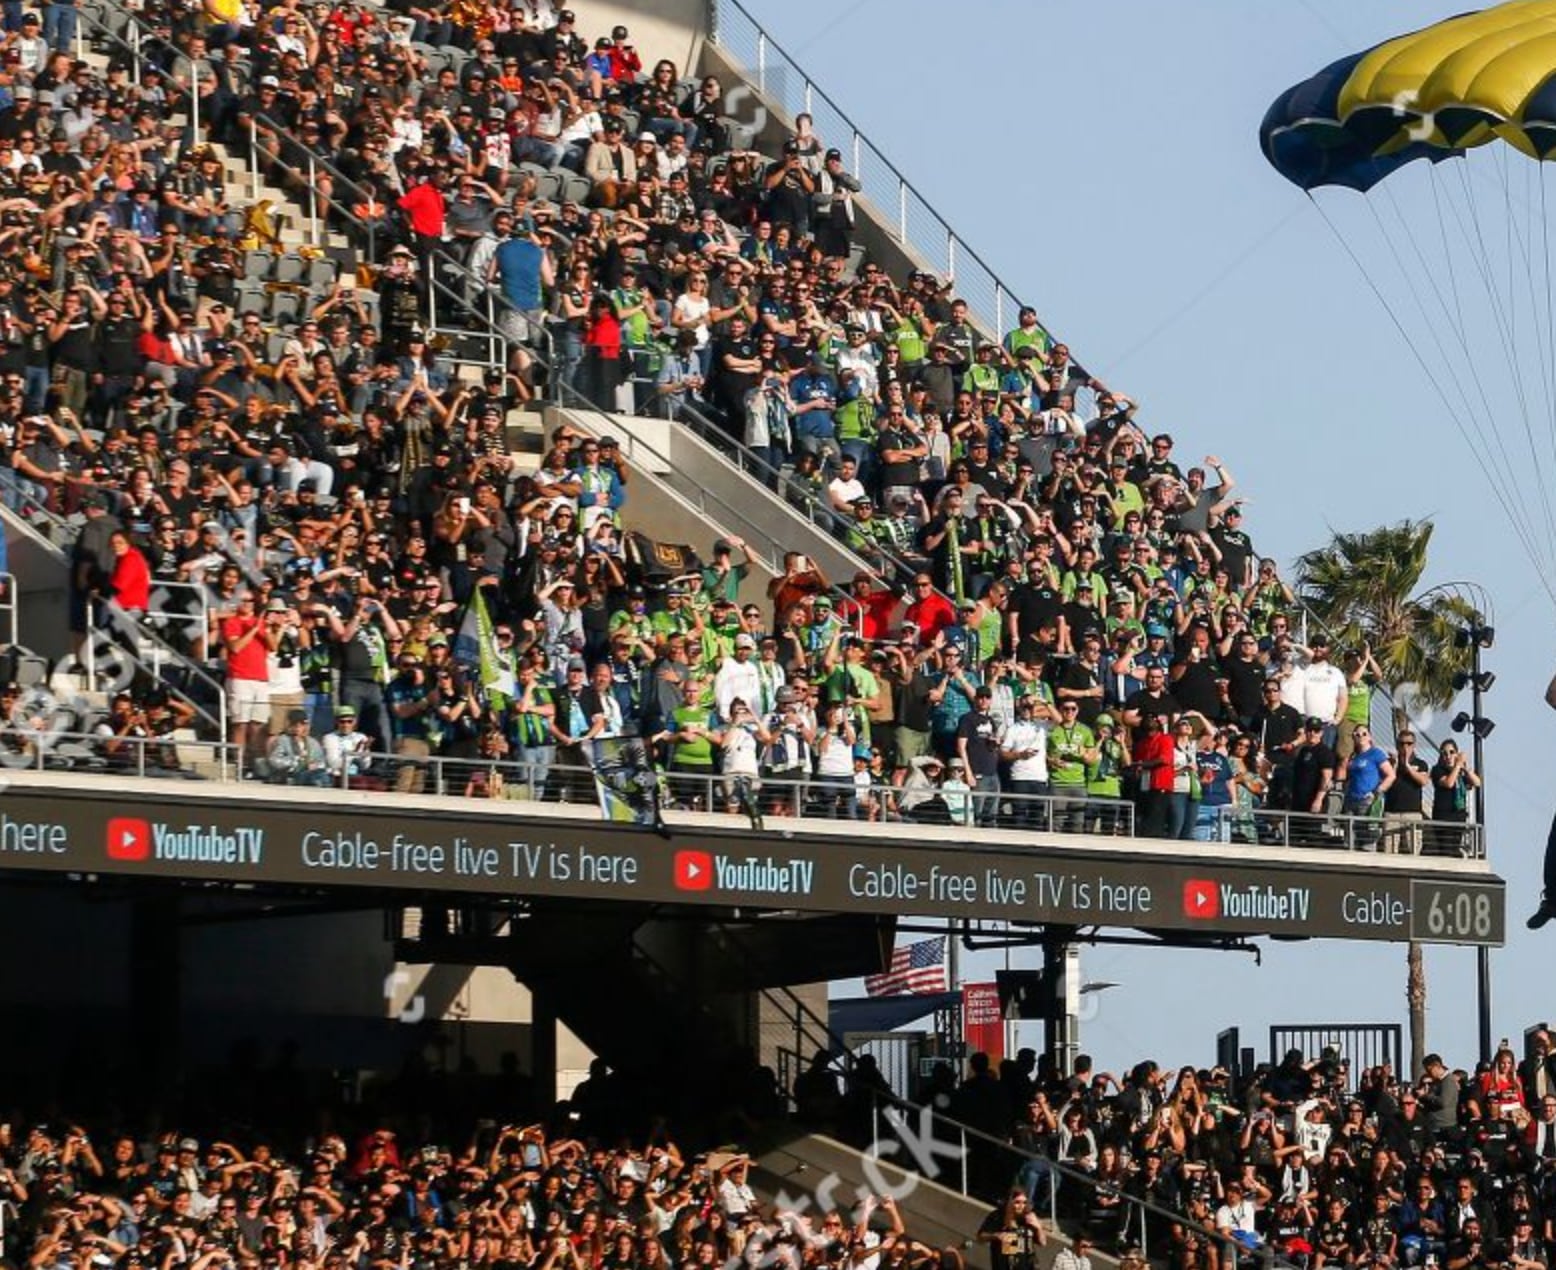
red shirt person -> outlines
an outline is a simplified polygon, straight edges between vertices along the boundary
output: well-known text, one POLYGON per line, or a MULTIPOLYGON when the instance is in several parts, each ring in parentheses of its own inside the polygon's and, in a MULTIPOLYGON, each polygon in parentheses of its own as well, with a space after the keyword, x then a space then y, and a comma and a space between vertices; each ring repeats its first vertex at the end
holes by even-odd
POLYGON ((405 213, 417 241, 418 255, 425 258, 442 239, 446 223, 447 201, 443 191, 447 180, 446 173, 436 168, 430 178, 414 186, 398 199, 398 205, 405 213))
POLYGON ((220 621, 219 632, 225 657, 227 683, 229 740, 242 748, 250 758, 261 756, 270 716, 270 696, 268 655, 279 643, 279 624, 273 618, 259 614, 256 594, 248 593, 239 598, 236 613, 220 621))
POLYGON ((928 647, 940 631, 955 624, 957 617, 956 611, 949 599, 933 590, 933 581, 928 574, 918 572, 913 579, 911 600, 904 614, 905 623, 917 629, 920 645, 928 647))
POLYGON ((865 641, 874 642, 889 639, 892 633, 891 618, 899 603, 899 597, 889 589, 874 589, 874 576, 866 572, 855 574, 850 592, 839 604, 837 610, 839 617, 852 629, 857 631, 865 641))
POLYGON ((112 597, 123 609, 136 614, 144 614, 150 606, 151 571, 146 559, 123 531, 111 535, 110 546, 114 559, 109 581, 112 597))

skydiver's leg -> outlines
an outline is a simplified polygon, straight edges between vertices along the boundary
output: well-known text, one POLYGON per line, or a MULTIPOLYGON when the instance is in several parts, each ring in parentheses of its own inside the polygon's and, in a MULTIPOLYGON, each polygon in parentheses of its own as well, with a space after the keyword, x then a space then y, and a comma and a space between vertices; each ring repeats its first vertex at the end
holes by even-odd
POLYGON ((1528 929, 1539 930, 1556 916, 1556 818, 1554 816, 1545 847, 1543 867, 1543 889, 1540 903, 1536 911, 1527 921, 1528 929))

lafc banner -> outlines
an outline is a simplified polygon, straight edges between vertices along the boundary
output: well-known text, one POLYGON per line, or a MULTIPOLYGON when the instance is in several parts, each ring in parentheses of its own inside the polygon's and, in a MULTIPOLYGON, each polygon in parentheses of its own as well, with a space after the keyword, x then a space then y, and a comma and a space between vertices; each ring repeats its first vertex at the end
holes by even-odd
POLYGON ((1190 932, 1500 945, 1505 935, 1505 884, 1479 868, 1336 853, 1331 857, 1244 861, 1231 854, 1182 856, 1121 846, 937 844, 794 829, 783 834, 753 832, 737 822, 715 828, 669 825, 665 835, 588 818, 534 815, 528 806, 448 801, 431 806, 395 805, 348 793, 324 806, 180 785, 176 802, 154 785, 55 787, 18 778, 0 800, 0 869, 141 876, 183 881, 230 881, 258 885, 393 889, 931 917, 939 916, 1190 932))

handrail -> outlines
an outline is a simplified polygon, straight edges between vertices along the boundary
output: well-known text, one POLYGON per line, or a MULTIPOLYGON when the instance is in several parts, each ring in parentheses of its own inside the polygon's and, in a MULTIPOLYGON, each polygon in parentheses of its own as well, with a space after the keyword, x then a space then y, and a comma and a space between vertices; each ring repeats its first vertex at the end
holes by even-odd
MULTIPOLYGON (((811 523, 818 523, 847 547, 844 537, 850 528, 849 523, 806 488, 783 474, 781 470, 714 423, 688 402, 682 407, 683 419, 706 445, 724 452, 726 458, 738 471, 755 470, 766 478, 765 484, 779 493, 781 502, 791 508, 795 507, 789 496, 798 496, 804 503, 811 523)), ((903 574, 913 573, 914 567, 897 553, 878 545, 876 549, 884 561, 903 574)), ((942 591, 937 587, 936 592, 949 599, 942 591)))
MULTIPOLYGON (((408 792, 460 798, 471 777, 483 774, 482 787, 495 789, 494 777, 501 777, 502 799, 552 804, 565 794, 581 805, 595 804, 594 768, 552 761, 501 760, 440 755, 418 756, 371 750, 355 757, 367 763, 293 782, 251 776, 233 762, 234 779, 264 783, 333 787, 345 790, 358 788, 360 776, 383 783, 409 772, 408 792)), ((1322 816, 1258 810, 1239 814, 1266 828, 1253 840, 1259 845, 1297 851, 1375 853, 1383 834, 1409 835, 1421 842, 1437 837, 1455 839, 1452 857, 1484 859, 1483 836, 1478 825, 1428 821, 1389 827, 1364 817, 1322 816)), ((997 815, 984 827, 997 828, 1019 846, 1028 836, 1097 832, 1126 841, 1162 841, 1141 835, 1128 801, 1088 797, 1071 799, 1009 792, 983 795, 953 790, 951 796, 971 809, 977 797, 998 800, 997 815)), ((809 797, 816 793, 822 802, 844 796, 844 786, 831 786, 815 778, 762 777, 753 783, 753 797, 777 806, 776 793, 789 813, 777 819, 777 825, 801 821, 831 824, 851 824, 851 816, 814 814, 809 797)), ((673 793, 690 791, 703 810, 720 814, 728 808, 723 773, 663 773, 673 793)), ((874 784, 846 789, 887 799, 904 792, 901 786, 874 784)), ((809 1012, 835 1046, 839 1041, 822 1019, 809 1012)), ((877 823, 919 823, 886 819, 877 823)), ((1212 841, 1222 846, 1232 839, 1220 838, 1212 841)))
MULTIPOLYGON (((938 1110, 880 1090, 871 1090, 871 1152, 878 1155, 889 1134, 945 1147, 951 1145, 937 1127, 954 1133, 958 1159, 961 1163, 961 1194, 974 1197, 969 1182, 969 1159, 974 1151, 995 1149, 1038 1167, 1013 1171, 1031 1192, 1046 1181, 1050 1223, 1060 1231, 1058 1199, 1062 1184, 1094 1192, 1116 1188, 1120 1201, 1132 1214, 1120 1223, 1121 1232, 1127 1231, 1143 1254, 1150 1255, 1147 1245, 1148 1217, 1174 1225, 1193 1226, 1192 1216, 1126 1193, 1088 1172, 955 1119, 938 1110)), ((1249 1251, 1210 1226, 1201 1229, 1204 1237, 1226 1244, 1226 1259, 1219 1264, 1235 1268, 1249 1251)), ((895 1165, 912 1169, 921 1164, 933 1165, 933 1159, 919 1160, 924 1151, 892 1152, 888 1157, 895 1165)), ((1266 1245, 1260 1248, 1260 1263, 1293 1270, 1292 1266, 1266 1245)), ((1007 1183, 1000 1196, 981 1197, 995 1201, 1011 1188, 1007 1183)))
MULTIPOLYGON (((138 666, 160 682, 165 682, 155 669, 144 665, 138 645, 143 641, 151 646, 152 651, 177 666, 182 673, 203 682, 218 702, 215 716, 198 701, 182 690, 174 689, 185 703, 210 725, 216 727, 222 738, 227 736, 227 700, 224 686, 194 659, 165 642, 156 631, 149 629, 112 599, 103 601, 88 597, 86 611, 87 631, 100 633, 99 614, 104 614, 103 626, 118 630, 127 642, 114 644, 138 666)), ((90 691, 97 691, 97 639, 86 640, 84 669, 90 691)))
MULTIPOLYGON (((138 16, 110 0, 100 0, 100 7, 106 11, 113 11, 125 19, 126 28, 134 32, 136 38, 133 43, 117 33, 109 25, 106 19, 86 5, 77 5, 78 21, 76 30, 77 56, 79 60, 83 35, 87 24, 93 25, 99 34, 114 43, 129 56, 132 83, 139 84, 143 61, 142 48, 144 40, 157 38, 141 21, 138 16)), ((177 97, 190 97, 191 91, 170 75, 164 75, 163 82, 164 90, 177 97)), ((194 127, 198 122, 198 107, 191 112, 192 136, 194 127)))
MULTIPOLYGON (((1018 311, 1022 303, 978 253, 964 241, 912 183, 871 143, 853 120, 805 73, 739 0, 714 0, 709 6, 708 38, 722 52, 730 57, 762 96, 768 96, 792 116, 802 111, 815 115, 820 105, 831 112, 833 128, 823 119, 815 131, 844 152, 849 172, 862 183, 864 193, 881 212, 883 227, 894 230, 898 244, 917 252, 925 264, 942 263, 945 276, 960 277, 958 292, 996 340, 1002 339, 1007 325, 1007 305, 1018 311), (913 213, 929 217, 931 243, 920 228, 913 213), (978 285, 968 286, 962 262, 970 262, 978 285), (772 54, 781 60, 775 67, 768 64, 772 54), (894 208, 896 224, 889 221, 894 208), (840 134, 849 136, 846 147, 840 134)), ((1059 338, 1039 319, 1039 328, 1051 340, 1059 338)))
MULTIPOLYGON (((700 514, 711 519, 707 504, 712 503, 717 510, 713 513, 729 528, 739 527, 741 534, 749 542, 755 538, 763 546, 764 564, 770 572, 781 572, 783 555, 788 548, 787 544, 779 542, 748 518, 745 513, 727 503, 705 485, 698 485, 692 502, 700 514)), ((597 439, 610 431, 613 426, 611 413, 604 411, 580 396, 580 405, 566 404, 559 408, 584 416, 583 428, 597 439)), ((673 467, 670 457, 632 430, 627 430, 623 443, 628 460, 635 459, 636 451, 642 451, 667 467, 673 467)), ((677 487, 669 486, 678 497, 687 498, 687 494, 677 487)))
POLYGON ((6 614, 7 646, 15 649, 19 642, 19 626, 18 617, 20 604, 16 577, 12 572, 0 572, 0 611, 6 614))

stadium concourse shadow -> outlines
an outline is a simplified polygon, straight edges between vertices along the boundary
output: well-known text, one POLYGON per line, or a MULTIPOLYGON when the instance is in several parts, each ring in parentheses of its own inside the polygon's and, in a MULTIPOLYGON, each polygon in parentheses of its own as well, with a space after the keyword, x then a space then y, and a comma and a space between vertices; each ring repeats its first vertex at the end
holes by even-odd
MULTIPOLYGON (((765 991, 878 971, 893 925, 872 916, 776 915, 747 923, 728 913, 699 914, 638 904, 552 900, 533 904, 525 916, 487 935, 438 933, 443 919, 424 923, 417 939, 396 941, 395 956, 407 963, 504 966, 530 990, 538 1017, 546 1013, 563 1023, 612 1070, 626 1115, 644 1127, 659 1113, 682 1125, 699 1121, 713 1139, 777 1115, 780 1108, 773 1043, 788 1044, 793 1028, 780 998, 765 991)), ((536 1075, 545 1078, 537 1055, 536 1075)))

